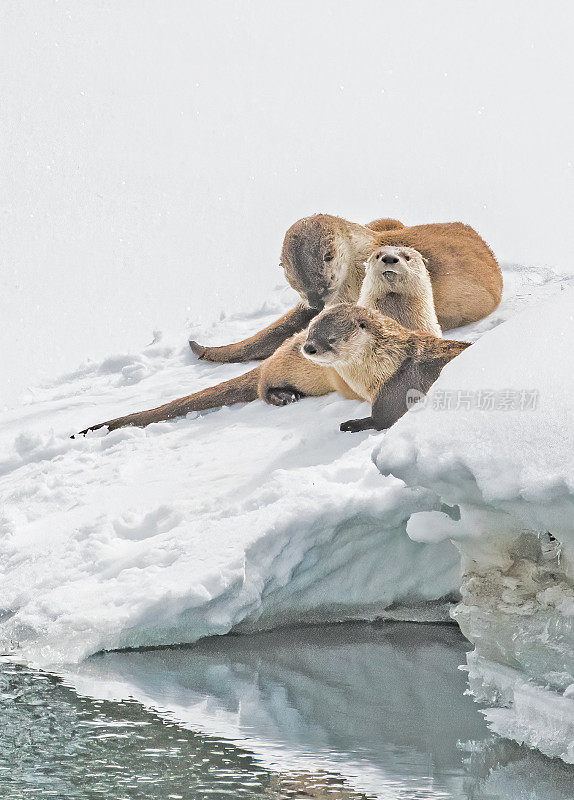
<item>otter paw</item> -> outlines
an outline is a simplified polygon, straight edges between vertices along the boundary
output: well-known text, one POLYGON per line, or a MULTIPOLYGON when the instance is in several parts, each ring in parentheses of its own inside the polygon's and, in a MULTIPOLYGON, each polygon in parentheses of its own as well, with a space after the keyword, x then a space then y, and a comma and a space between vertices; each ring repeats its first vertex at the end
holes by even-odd
POLYGON ((340 431, 345 432, 356 432, 361 429, 357 425, 358 420, 349 420, 340 424, 340 431))
POLYGON ((267 396, 267 402, 277 406, 283 406, 299 401, 304 395, 296 390, 283 388, 268 389, 267 396))
POLYGON ((199 359, 203 359, 205 355, 206 351, 206 347, 202 346, 195 341, 190 339, 189 344, 192 351, 199 359))
POLYGON ((368 418, 366 419, 359 419, 349 420, 344 422, 340 424, 340 431, 345 432, 350 432, 354 433, 374 428, 371 422, 368 418))

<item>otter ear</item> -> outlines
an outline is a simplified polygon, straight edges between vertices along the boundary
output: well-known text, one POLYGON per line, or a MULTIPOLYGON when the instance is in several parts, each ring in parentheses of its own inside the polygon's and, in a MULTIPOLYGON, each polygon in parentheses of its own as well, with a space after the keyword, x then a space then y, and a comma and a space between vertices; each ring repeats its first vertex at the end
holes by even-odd
POLYGON ((425 267, 428 267, 429 259, 423 256, 422 257, 423 262, 425 265, 425 267))

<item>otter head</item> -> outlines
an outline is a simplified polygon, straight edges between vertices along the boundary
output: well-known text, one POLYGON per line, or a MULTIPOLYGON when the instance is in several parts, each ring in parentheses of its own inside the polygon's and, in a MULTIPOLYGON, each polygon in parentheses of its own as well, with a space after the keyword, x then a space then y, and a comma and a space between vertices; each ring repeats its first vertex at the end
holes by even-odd
POLYGON ((281 261, 287 280, 311 308, 320 309, 337 302, 339 292, 346 279, 349 266, 353 259, 353 249, 344 220, 328 215, 319 214, 300 220, 290 227, 285 236, 282 251, 281 261))
POLYGON ((420 283, 421 278, 425 279, 426 273, 425 261, 418 251, 410 247, 394 246, 382 246, 373 252, 365 263, 366 277, 371 284, 375 283, 380 284, 390 292, 401 291, 401 287, 414 281, 420 283))
POLYGON ((375 327, 377 323, 376 318, 370 310, 351 304, 338 304, 324 310, 313 320, 308 329, 307 338, 301 348, 304 356, 315 363, 325 366, 334 366, 338 363, 347 363, 354 360, 361 360, 364 352, 374 341, 375 327))

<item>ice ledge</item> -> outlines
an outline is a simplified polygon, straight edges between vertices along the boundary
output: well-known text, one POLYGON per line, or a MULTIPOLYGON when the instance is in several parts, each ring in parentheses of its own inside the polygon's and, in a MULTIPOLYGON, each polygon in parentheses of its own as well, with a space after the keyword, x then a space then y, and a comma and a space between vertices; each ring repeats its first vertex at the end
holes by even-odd
POLYGON ((562 693, 529 682, 521 671, 488 660, 473 652, 467 655, 470 691, 477 700, 497 706, 486 710, 484 714, 492 730, 500 735, 537 749, 548 756, 561 758, 568 763, 574 763, 574 686, 562 693))

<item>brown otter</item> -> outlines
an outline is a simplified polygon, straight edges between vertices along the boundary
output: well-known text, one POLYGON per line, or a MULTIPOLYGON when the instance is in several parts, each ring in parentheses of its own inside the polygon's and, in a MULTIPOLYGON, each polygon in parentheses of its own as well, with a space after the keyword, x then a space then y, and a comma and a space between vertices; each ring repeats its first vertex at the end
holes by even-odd
POLYGON ((402 222, 396 219, 392 218, 381 218, 367 223, 366 227, 379 232, 384 231, 391 230, 399 228, 404 228, 405 226, 402 222))
MULTIPOLYGON (((371 255, 365 264, 365 275, 359 296, 359 304, 365 307, 376 309, 384 315, 394 318, 407 328, 441 336, 441 331, 435 312, 431 282, 422 255, 413 248, 382 246, 371 255)), ((307 396, 319 396, 336 390, 348 398, 356 398, 356 393, 342 381, 340 373, 326 367, 301 360, 301 347, 307 336, 307 329, 289 338, 262 364, 258 387, 259 397, 272 404, 284 405, 307 396)))
POLYGON ((342 302, 357 302, 364 274, 364 264, 378 247, 385 245, 415 248, 425 258, 432 285, 436 312, 442 329, 447 330, 479 320, 493 311, 501 300, 502 276, 493 253, 478 233, 469 226, 459 222, 404 226, 394 220, 379 220, 364 226, 329 215, 319 214, 298 221, 287 231, 282 248, 281 262, 289 283, 302 297, 302 303, 263 331, 239 343, 217 347, 205 347, 193 341, 189 344, 199 358, 220 362, 234 362, 267 358, 290 336, 306 327, 310 321, 324 306, 342 302), (397 226, 388 229, 387 224, 397 226))
POLYGON ((408 328, 441 336, 442 332, 435 311, 431 281, 423 258, 419 252, 412 248, 388 246, 383 246, 374 252, 365 264, 365 277, 361 288, 357 305, 377 310, 386 316, 392 317, 408 328))
POLYGON ((341 430, 354 432, 370 429, 382 430, 388 428, 407 411, 409 398, 418 398, 427 392, 447 363, 469 346, 469 343, 442 339, 433 335, 409 330, 393 319, 377 311, 350 304, 339 304, 323 310, 310 325, 302 350, 304 356, 317 365, 335 370, 343 381, 361 398, 372 403, 372 415, 364 419, 350 420, 341 424, 341 430))
MULTIPOLYGON (((239 377, 155 408, 109 421, 88 429, 93 430, 106 426, 111 430, 129 425, 142 427, 154 422, 180 417, 190 412, 243 402, 249 402, 259 398, 272 405, 285 405, 307 396, 319 396, 335 391, 350 399, 361 398, 354 389, 346 384, 336 369, 314 363, 302 357, 301 348, 308 336, 305 330, 292 336, 258 367, 239 377)), ((377 249, 367 261, 364 285, 361 291, 360 302, 398 320, 407 328, 418 329, 433 334, 441 334, 434 309, 432 291, 429 278, 422 256, 415 249, 386 246, 377 249)))

